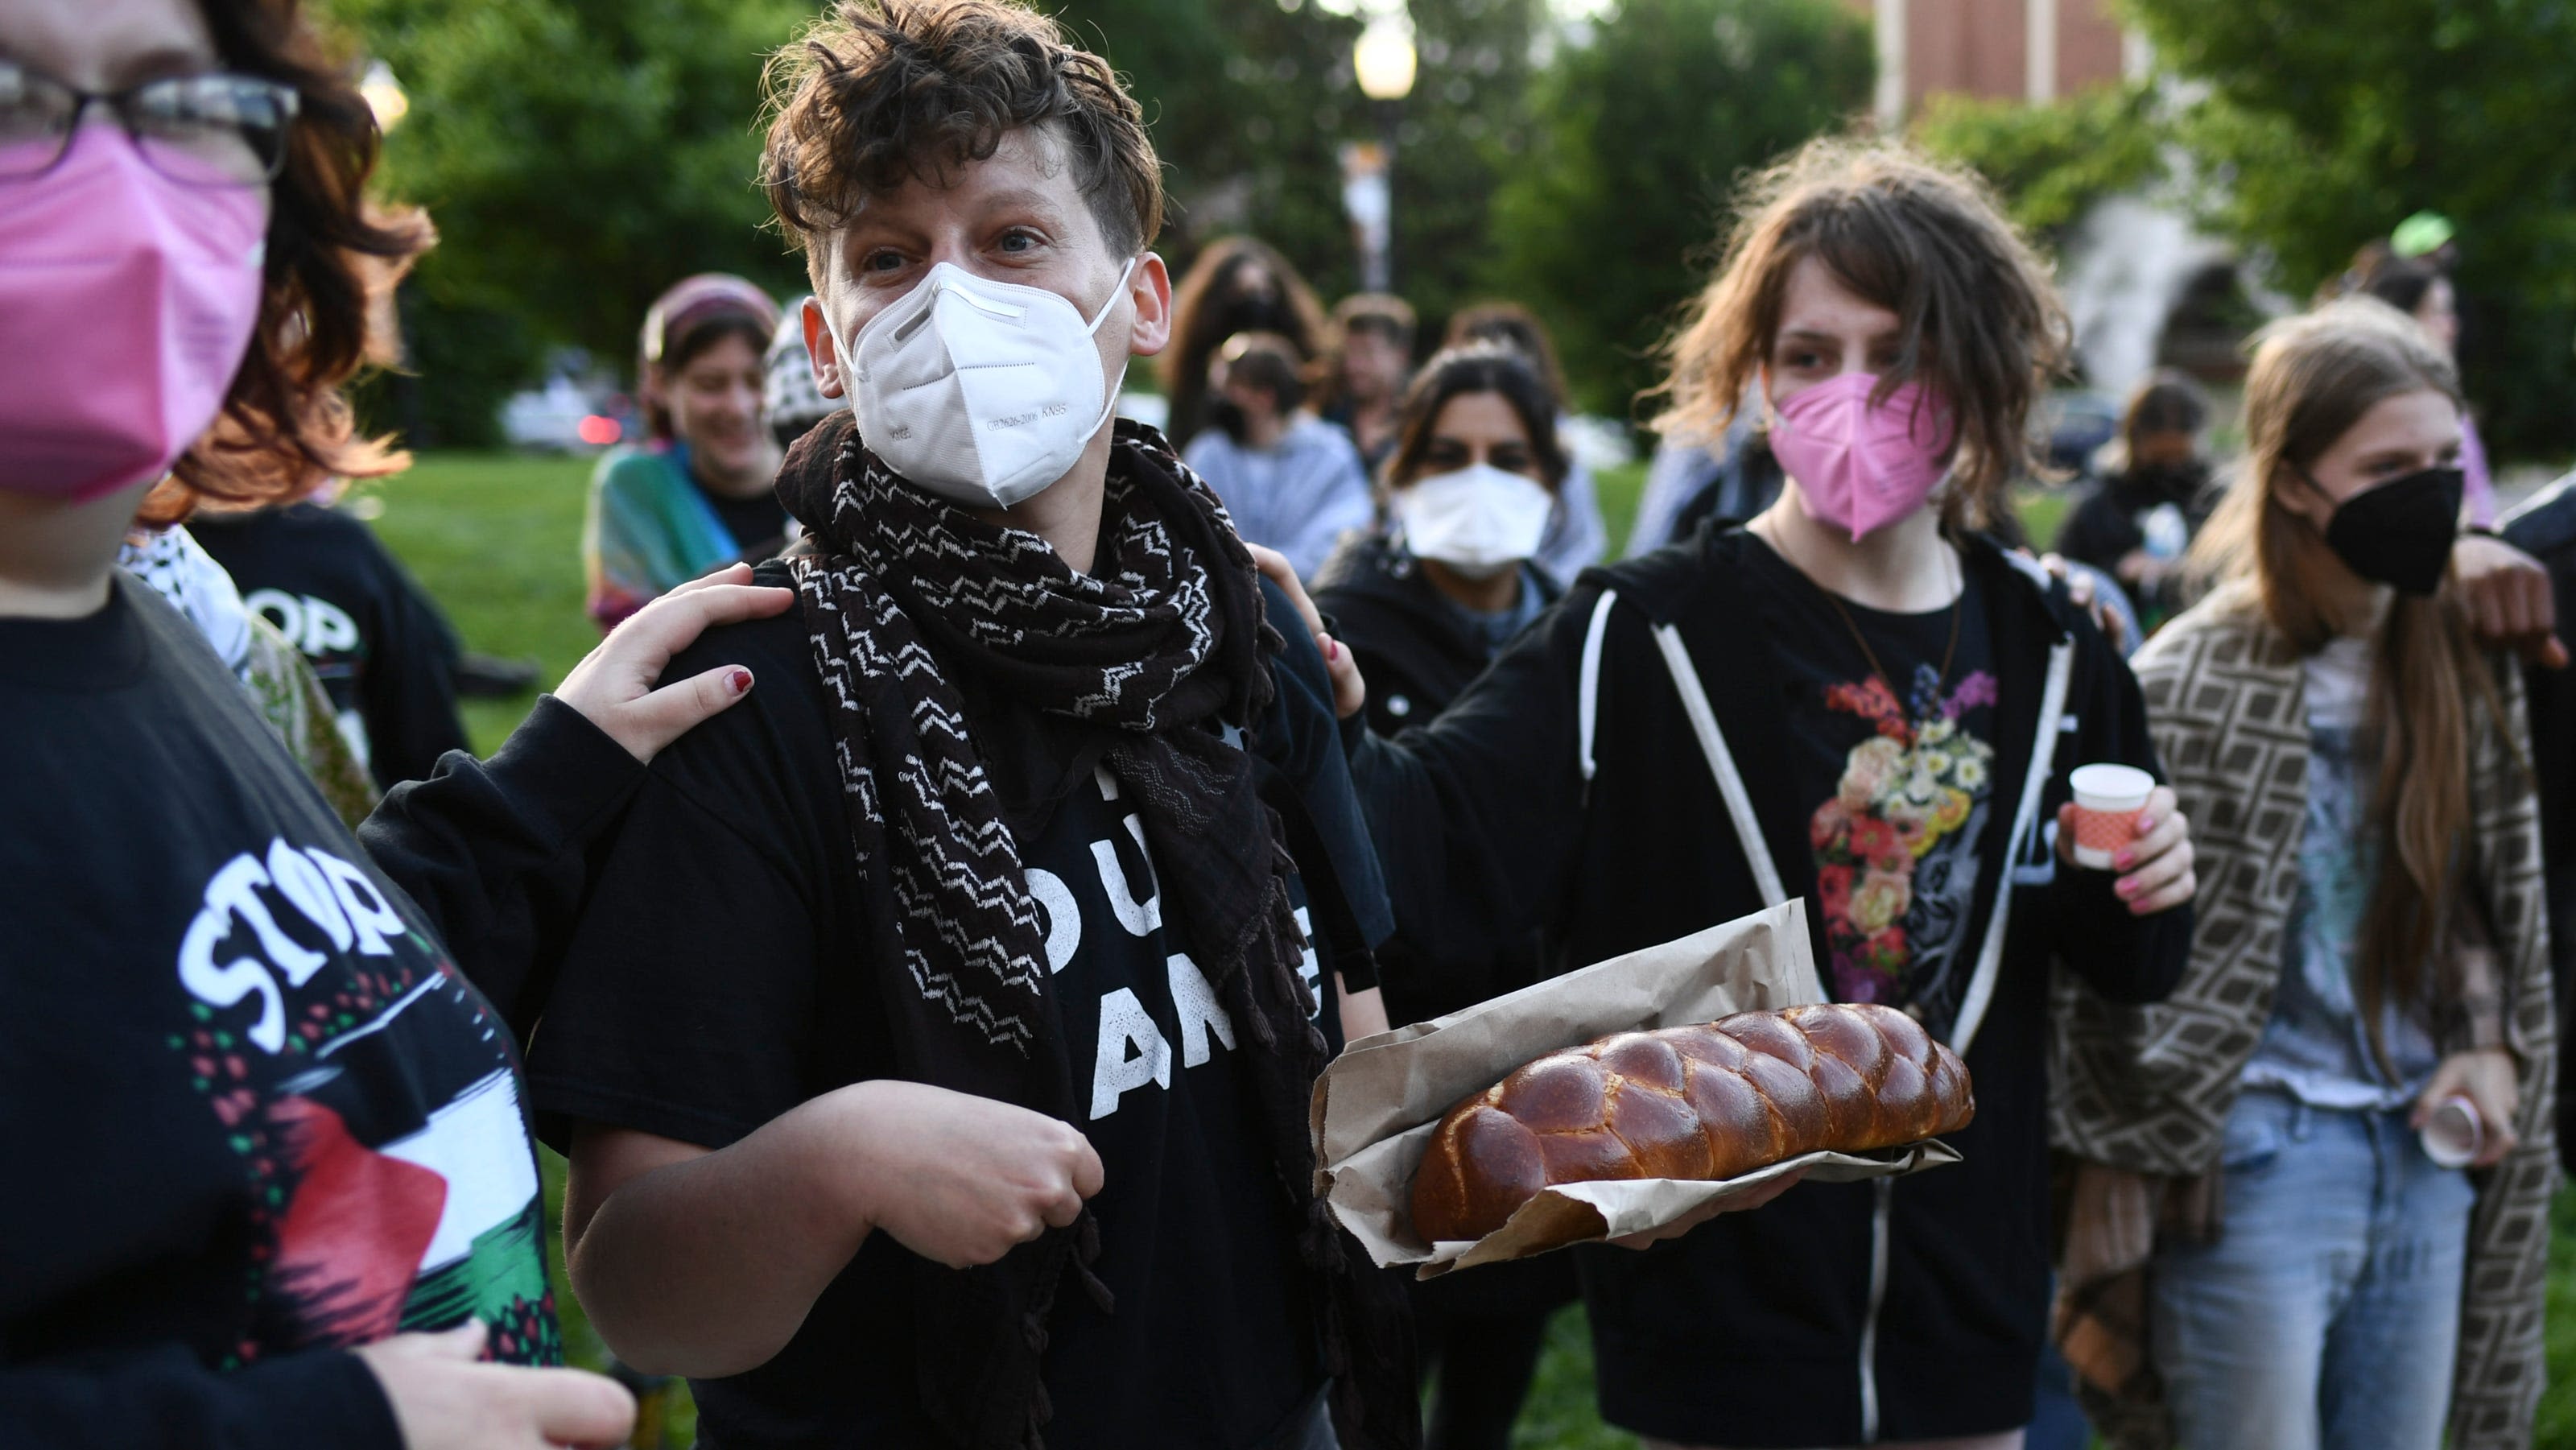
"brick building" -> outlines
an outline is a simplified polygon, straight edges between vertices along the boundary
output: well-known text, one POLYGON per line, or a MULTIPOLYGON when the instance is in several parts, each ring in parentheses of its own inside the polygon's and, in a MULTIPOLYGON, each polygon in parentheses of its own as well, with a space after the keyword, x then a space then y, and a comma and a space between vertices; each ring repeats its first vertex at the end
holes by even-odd
POLYGON ((2151 56, 2144 40, 2118 23, 2107 0, 1848 0, 1855 10, 1872 17, 1880 62, 1874 109, 1882 123, 1894 128, 1917 111, 1929 96, 1957 91, 1986 98, 2044 102, 2092 86, 2145 75, 2151 56))

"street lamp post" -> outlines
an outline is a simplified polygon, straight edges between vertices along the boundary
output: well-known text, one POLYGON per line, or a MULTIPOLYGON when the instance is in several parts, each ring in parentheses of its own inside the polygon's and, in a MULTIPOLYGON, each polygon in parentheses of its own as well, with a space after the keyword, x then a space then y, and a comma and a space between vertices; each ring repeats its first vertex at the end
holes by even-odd
POLYGON ((361 79, 359 89, 375 118, 381 132, 390 133, 408 112, 410 99, 387 63, 380 59, 372 62, 361 79))
POLYGON ((1414 85, 1418 60, 1409 19, 1401 10, 1369 20, 1353 47, 1353 69, 1358 86, 1370 102, 1380 134, 1380 166, 1378 184, 1383 190, 1383 219, 1375 230, 1377 245, 1363 248, 1362 279, 1364 290, 1387 291, 1392 283, 1394 165, 1404 100, 1414 85))

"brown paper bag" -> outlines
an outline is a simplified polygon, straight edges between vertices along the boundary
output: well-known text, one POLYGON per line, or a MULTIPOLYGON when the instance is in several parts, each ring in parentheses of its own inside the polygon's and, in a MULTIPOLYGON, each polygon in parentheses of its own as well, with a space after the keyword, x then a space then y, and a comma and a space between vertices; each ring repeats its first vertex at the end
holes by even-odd
POLYGON ((1503 1228, 1479 1241, 1427 1242, 1414 1233, 1409 1216, 1412 1180, 1438 1121, 1451 1106, 1538 1057, 1612 1033, 1706 1022, 1741 1011, 1770 1010, 1827 1001, 1812 960, 1802 901, 1792 902, 1551 979, 1445 1017, 1357 1041, 1329 1066, 1316 1085, 1309 1118, 1318 1162, 1317 1191, 1378 1265, 1417 1264, 1419 1277, 1663 1227, 1715 1201, 1734 1198, 1802 1166, 1815 1181, 1846 1181, 1906 1173, 1959 1160, 1937 1140, 1863 1154, 1812 1153, 1723 1182, 1647 1179, 1565 1184, 1544 1190, 1520 1208, 1503 1228))

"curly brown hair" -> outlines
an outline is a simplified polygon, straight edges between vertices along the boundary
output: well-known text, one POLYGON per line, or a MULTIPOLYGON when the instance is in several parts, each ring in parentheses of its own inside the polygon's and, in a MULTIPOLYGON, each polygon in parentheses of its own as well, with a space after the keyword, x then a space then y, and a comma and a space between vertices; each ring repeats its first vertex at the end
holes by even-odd
POLYGON ((385 439, 360 438, 341 387, 365 364, 390 360, 391 332, 370 323, 413 258, 433 244, 434 232, 420 211, 372 204, 365 195, 382 139, 372 111, 357 89, 346 49, 305 13, 299 0, 202 0, 203 11, 225 67, 293 86, 300 97, 281 173, 271 185, 262 300, 253 338, 210 432, 176 462, 172 477, 146 495, 136 521, 153 527, 184 519, 201 500, 251 507, 303 494, 331 477, 366 478, 397 472, 410 461, 385 439))
POLYGON ((1702 444, 1721 439, 1776 342, 1788 279, 1797 262, 1813 255, 1853 294, 1899 315, 1902 333, 1899 359, 1881 381, 1880 398, 1918 377, 1950 401, 1960 419, 1960 444, 1944 520, 1955 527, 1984 527, 2002 487, 2016 474, 2039 474, 2042 466, 2024 426, 2032 405, 2071 355, 2073 330, 2045 266, 2004 216, 1987 185, 1971 172, 1943 167, 1898 144, 1822 137, 1747 180, 1721 266, 1661 348, 1670 372, 1658 389, 1666 405, 1651 427, 1702 444))
POLYGON ((776 217, 793 245, 807 252, 809 273, 819 289, 824 279, 815 239, 845 225, 869 196, 895 191, 911 180, 937 186, 959 167, 991 158, 1008 134, 1038 126, 1058 144, 1108 245, 1122 255, 1135 255, 1160 233, 1163 215, 1161 169, 1137 105, 1104 58, 1073 46, 1055 20, 1007 0, 843 0, 770 61, 766 82, 772 111, 762 177, 776 217))

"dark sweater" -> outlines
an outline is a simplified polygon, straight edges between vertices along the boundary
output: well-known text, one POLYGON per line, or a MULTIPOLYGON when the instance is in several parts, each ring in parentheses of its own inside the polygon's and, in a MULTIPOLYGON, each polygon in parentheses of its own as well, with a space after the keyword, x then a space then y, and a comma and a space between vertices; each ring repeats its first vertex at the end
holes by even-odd
MULTIPOLYGON (((1315 602, 1331 618, 1334 636, 1350 649, 1368 685, 1365 717, 1372 731, 1389 736, 1437 717, 1493 660, 1457 604, 1441 594, 1412 557, 1380 535, 1354 535, 1348 537, 1318 574, 1315 602)), ((1535 981, 1541 974, 1542 949, 1534 930, 1498 954, 1462 954, 1411 939, 1390 943, 1379 962, 1389 1021, 1398 1026, 1438 1017, 1535 981)), ((1539 590, 1542 604, 1551 604, 1563 593, 1537 569, 1524 570, 1524 587, 1539 590)))
MULTIPOLYGON (((2062 962, 2114 1001, 2154 1000, 2178 980, 2192 925, 2188 908, 2135 919, 2111 891, 2112 875, 2059 866, 2051 845, 2069 768, 2096 761, 2155 766, 2135 678, 2066 595, 1980 538, 1966 552, 1986 599, 1999 688, 1991 813, 1973 922, 1982 941, 2002 879, 2014 884, 2014 908, 1989 1009, 1966 1057, 1978 1092, 1978 1119, 1950 1140, 1967 1162, 1893 1184, 1802 1186, 1766 1209, 1729 1215, 1651 1252, 1582 1251, 1605 1418, 1648 1436, 1747 1448, 1998 1433, 2026 1423, 2048 1289, 2045 1030, 2050 970, 2062 962), (2030 835, 2011 839, 2025 779, 2043 725, 2056 743, 2030 835), (2036 720, 2053 646, 2072 655, 2063 719, 2036 720), (1884 1293, 1873 1313, 1873 1239, 1885 1236, 1884 1293)), ((1747 551, 1767 547, 1741 529, 1708 529, 1683 543, 1585 577, 1434 723, 1387 743, 1345 727, 1404 938, 1458 952, 1498 949, 1535 925, 1560 946, 1559 966, 1592 963, 1747 914, 1763 903, 1651 630, 1673 625, 1708 690, 1789 895, 1807 897, 1810 932, 1821 929, 1805 805, 1794 793, 1779 671, 1745 590, 1747 551), (1602 647, 1595 777, 1586 788, 1578 766, 1578 705, 1585 635, 1603 590, 1618 591, 1602 647)))

